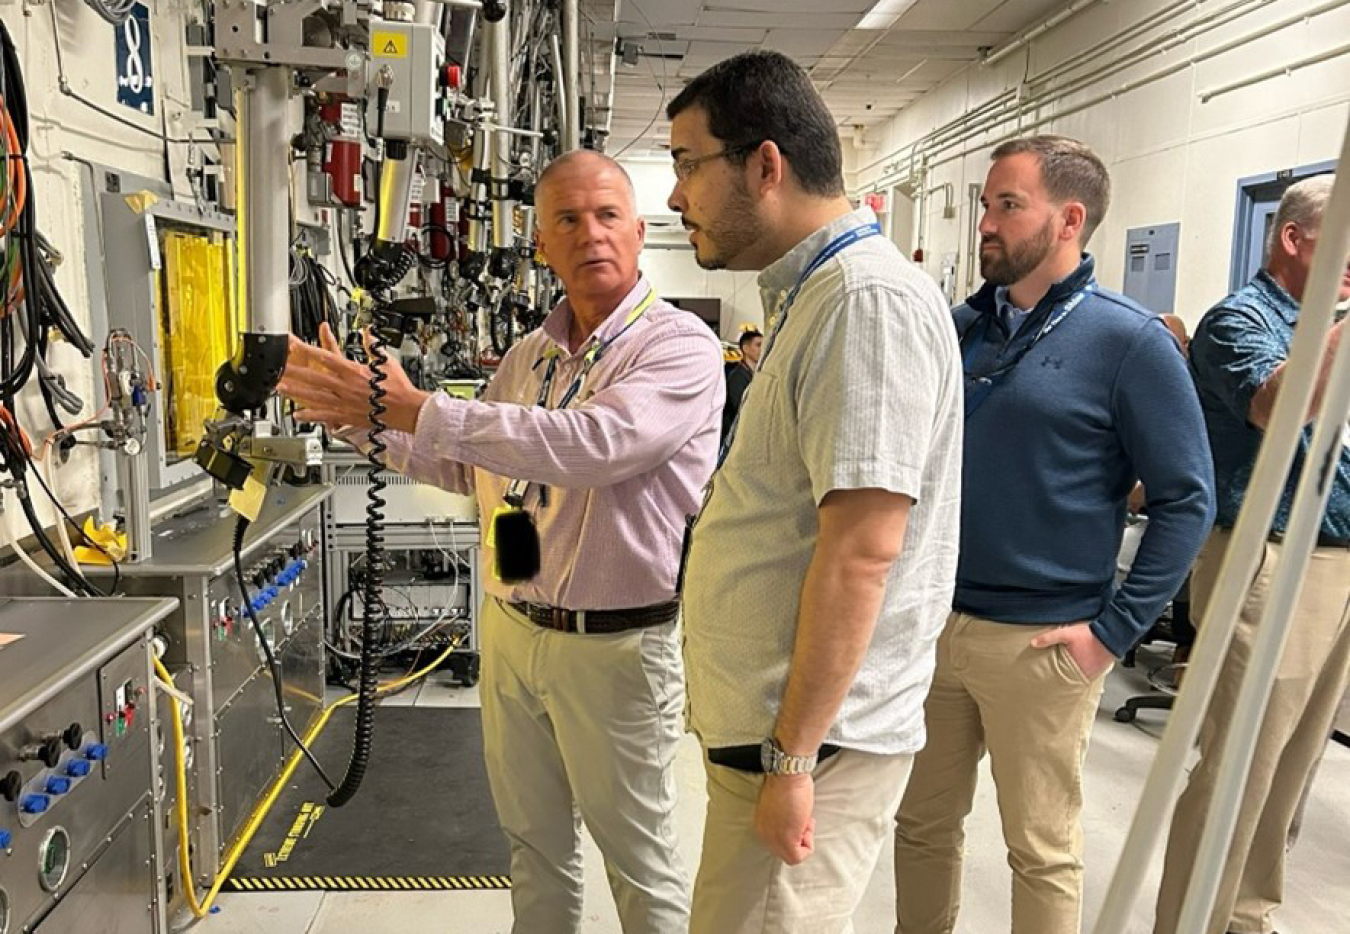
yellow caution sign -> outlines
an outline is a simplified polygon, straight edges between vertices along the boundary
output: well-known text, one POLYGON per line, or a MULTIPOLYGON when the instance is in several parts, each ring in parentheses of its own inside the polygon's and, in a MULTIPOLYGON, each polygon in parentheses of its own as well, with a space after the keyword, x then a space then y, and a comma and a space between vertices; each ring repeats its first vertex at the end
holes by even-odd
POLYGON ((372 34, 371 43, 372 55, 376 58, 396 58, 400 59, 408 57, 408 36, 402 33, 387 31, 377 31, 372 34))

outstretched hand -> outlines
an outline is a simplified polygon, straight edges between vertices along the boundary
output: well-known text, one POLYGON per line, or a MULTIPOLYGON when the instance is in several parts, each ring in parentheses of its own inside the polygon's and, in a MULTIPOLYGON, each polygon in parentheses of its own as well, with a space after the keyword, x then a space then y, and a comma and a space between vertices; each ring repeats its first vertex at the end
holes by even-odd
MULTIPOLYGON (((278 392, 297 403, 296 420, 320 423, 332 428, 351 427, 370 427, 371 370, 369 366, 346 359, 336 337, 326 323, 320 326, 320 346, 309 345, 291 335, 286 367, 278 387, 278 392)), ((411 433, 415 428, 420 407, 431 394, 414 387, 394 354, 389 353, 382 369, 386 375, 383 422, 390 428, 411 433)), ((367 331, 363 336, 369 357, 371 340, 367 331)))

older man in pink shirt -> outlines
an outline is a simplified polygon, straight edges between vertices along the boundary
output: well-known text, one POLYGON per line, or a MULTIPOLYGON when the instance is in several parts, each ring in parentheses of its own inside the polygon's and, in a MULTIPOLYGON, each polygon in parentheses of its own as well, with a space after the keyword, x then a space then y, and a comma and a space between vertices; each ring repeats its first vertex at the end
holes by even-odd
MULTIPOLYGON (((579 823, 583 819, 601 849, 625 934, 678 934, 688 928, 688 885, 675 847, 673 757, 682 730, 683 682, 675 630, 678 610, 676 583, 684 524, 714 466, 724 392, 719 341, 702 321, 656 298, 636 265, 645 233, 629 178, 616 162, 598 153, 581 151, 562 156, 545 170, 538 182, 539 249, 566 286, 568 298, 507 354, 481 402, 419 391, 392 362, 387 401, 388 464, 404 474, 459 492, 476 491, 482 517, 493 517, 513 480, 527 482, 524 506, 538 526, 542 567, 533 579, 511 585, 484 573, 488 595, 482 616, 484 751, 497 812, 511 843, 515 934, 571 934, 580 930, 582 887, 579 823), (589 369, 588 352, 601 348, 589 369)), ((342 358, 330 333, 322 350, 293 341, 281 392, 300 403, 299 417, 333 426, 366 425, 366 368, 342 358)), ((492 549, 484 547, 485 568, 494 567, 492 549)), ((363 428, 346 432, 360 442, 363 428)))

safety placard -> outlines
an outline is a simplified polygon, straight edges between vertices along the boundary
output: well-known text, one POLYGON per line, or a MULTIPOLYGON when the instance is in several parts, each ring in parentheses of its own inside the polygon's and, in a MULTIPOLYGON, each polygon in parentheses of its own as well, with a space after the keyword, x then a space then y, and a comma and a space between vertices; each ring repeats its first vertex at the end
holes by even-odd
POLYGON ((386 31, 377 31, 372 34, 371 43, 372 55, 376 58, 408 58, 408 38, 406 34, 386 31))

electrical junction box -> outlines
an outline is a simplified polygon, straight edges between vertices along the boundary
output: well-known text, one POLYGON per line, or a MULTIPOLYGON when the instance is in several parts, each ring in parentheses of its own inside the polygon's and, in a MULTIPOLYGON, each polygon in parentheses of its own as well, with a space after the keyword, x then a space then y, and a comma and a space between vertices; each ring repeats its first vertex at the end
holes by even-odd
MULTIPOLYGON (((444 40, 439 31, 428 25, 384 21, 372 26, 370 46, 372 86, 376 86, 376 76, 387 67, 394 78, 389 90, 383 124, 383 139, 404 140, 415 143, 431 142, 439 145, 444 143, 444 122, 438 110, 439 90, 439 67, 444 58, 444 40)), ((378 96, 372 92, 367 101, 367 131, 377 133, 380 126, 378 96)))
POLYGON ((1176 285, 1176 265, 1179 236, 1179 223, 1168 223, 1128 229, 1123 293, 1156 314, 1174 313, 1176 285))

